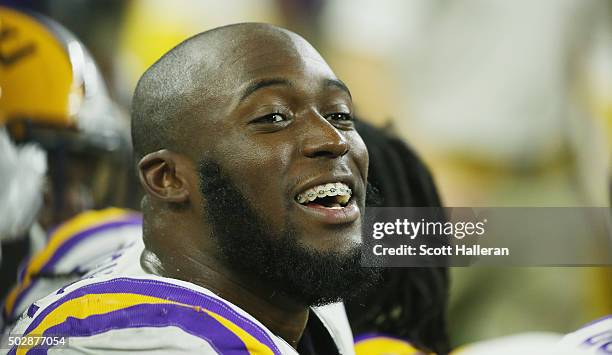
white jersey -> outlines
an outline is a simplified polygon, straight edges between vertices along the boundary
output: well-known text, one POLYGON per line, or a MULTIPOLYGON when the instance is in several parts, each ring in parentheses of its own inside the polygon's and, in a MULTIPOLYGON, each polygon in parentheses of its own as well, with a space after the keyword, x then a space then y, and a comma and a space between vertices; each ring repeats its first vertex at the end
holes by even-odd
POLYGON ((92 270, 114 252, 121 249, 142 239, 142 216, 134 211, 117 208, 107 208, 100 210, 91 210, 80 213, 49 231, 43 248, 30 257, 22 266, 17 276, 17 282, 4 301, 2 312, 2 317, 6 325, 12 325, 18 316, 24 312, 29 305, 65 285, 80 279, 83 275, 92 270))
MULTIPOLYGON (((48 348, 48 353, 120 354, 137 352, 149 354, 297 354, 296 350, 281 338, 273 333, 248 313, 207 289, 188 282, 149 274, 142 269, 139 260, 144 246, 140 242, 112 255, 108 261, 81 280, 60 289, 30 306, 10 333, 10 337, 29 335, 36 338, 49 336, 62 337, 68 343, 48 348)), ((329 340, 335 344, 339 354, 354 354, 351 332, 342 303, 312 308, 311 316, 316 316, 329 335, 329 340)), ((46 348, 22 346, 12 348, 8 354, 36 353, 46 348)))

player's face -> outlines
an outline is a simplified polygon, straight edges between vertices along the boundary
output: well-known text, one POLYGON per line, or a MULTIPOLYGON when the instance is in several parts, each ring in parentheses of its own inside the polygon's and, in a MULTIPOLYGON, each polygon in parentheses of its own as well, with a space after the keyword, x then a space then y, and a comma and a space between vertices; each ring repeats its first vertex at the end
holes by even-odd
MULTIPOLYGON (((218 117, 207 121, 205 125, 210 141, 201 153, 219 162, 222 172, 231 179, 254 210, 272 228, 271 235, 283 235, 285 226, 291 225, 301 245, 323 252, 347 252, 361 242, 361 226, 365 203, 365 186, 367 177, 368 155, 364 143, 354 128, 352 120, 353 106, 350 94, 315 50, 303 41, 296 38, 290 45, 264 41, 252 40, 232 53, 232 60, 228 60, 227 67, 234 77, 232 95, 221 96, 227 100, 218 117)), ((206 204, 204 208, 216 208, 206 204)))

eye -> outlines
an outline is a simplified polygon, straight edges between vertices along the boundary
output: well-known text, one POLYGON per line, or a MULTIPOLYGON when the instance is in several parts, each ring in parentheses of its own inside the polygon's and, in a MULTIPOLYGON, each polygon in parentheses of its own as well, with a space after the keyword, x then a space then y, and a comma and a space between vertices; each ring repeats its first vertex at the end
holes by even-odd
POLYGON ((337 121, 352 121, 354 120, 351 114, 347 113, 331 113, 333 114, 330 114, 326 117, 330 120, 337 121))
POLYGON ((337 112, 331 113, 324 117, 333 125, 339 129, 344 130, 353 130, 355 126, 355 119, 350 113, 344 112, 337 112))
POLYGON ((270 114, 257 118, 250 122, 252 123, 279 123, 287 120, 287 119, 283 114, 277 113, 272 113, 274 114, 270 114))

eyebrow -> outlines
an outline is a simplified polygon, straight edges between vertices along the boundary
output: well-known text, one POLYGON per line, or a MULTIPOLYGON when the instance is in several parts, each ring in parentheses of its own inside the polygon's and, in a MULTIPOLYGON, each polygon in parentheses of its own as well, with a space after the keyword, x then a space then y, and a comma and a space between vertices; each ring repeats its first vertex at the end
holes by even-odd
MULTIPOLYGON (((256 81, 245 88, 241 96, 240 101, 242 101, 255 92, 263 88, 274 86, 285 86, 292 87, 293 85, 289 80, 281 78, 270 78, 256 81)), ((324 87, 334 87, 339 89, 345 92, 352 98, 350 91, 346 85, 342 81, 338 79, 324 79, 324 87)))
POLYGON ((241 96, 240 101, 244 100, 250 95, 257 91, 263 88, 280 85, 285 86, 293 86, 287 79, 277 78, 272 78, 270 79, 265 79, 259 80, 251 84, 245 88, 241 96))
POLYGON ((337 79, 325 79, 324 83, 325 87, 335 87, 341 90, 346 92, 352 100, 352 96, 350 91, 348 88, 341 80, 337 79))

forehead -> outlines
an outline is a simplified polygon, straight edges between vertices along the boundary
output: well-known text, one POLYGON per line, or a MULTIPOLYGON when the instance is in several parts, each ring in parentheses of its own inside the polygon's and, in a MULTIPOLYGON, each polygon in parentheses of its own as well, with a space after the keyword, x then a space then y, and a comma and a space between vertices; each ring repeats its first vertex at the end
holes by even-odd
POLYGON ((258 35, 254 34, 240 40, 240 45, 236 46, 227 62, 227 70, 233 74, 233 86, 238 87, 253 81, 271 77, 292 79, 296 85, 307 85, 327 79, 337 78, 334 73, 321 56, 310 44, 297 35, 289 33, 275 33, 258 35))

